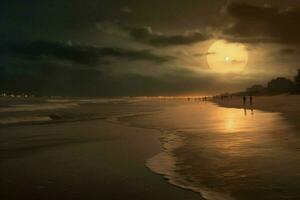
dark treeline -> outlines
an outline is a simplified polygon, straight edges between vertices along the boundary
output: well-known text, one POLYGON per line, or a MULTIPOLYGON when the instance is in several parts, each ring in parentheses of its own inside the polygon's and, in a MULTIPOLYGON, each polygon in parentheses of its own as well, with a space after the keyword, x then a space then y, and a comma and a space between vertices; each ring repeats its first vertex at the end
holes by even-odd
POLYGON ((234 94, 237 95, 272 95, 288 93, 291 94, 300 94, 300 68, 297 75, 294 78, 294 80, 291 80, 284 77, 280 77, 273 79, 272 80, 268 82, 266 86, 260 85, 254 85, 246 89, 246 91, 241 92, 234 94))

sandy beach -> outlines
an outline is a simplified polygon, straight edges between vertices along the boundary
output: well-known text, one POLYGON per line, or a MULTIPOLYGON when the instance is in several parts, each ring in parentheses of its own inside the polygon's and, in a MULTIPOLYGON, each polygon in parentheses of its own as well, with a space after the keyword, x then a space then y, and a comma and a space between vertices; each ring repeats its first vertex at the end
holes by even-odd
MULTIPOLYGON (((254 98, 255 109, 253 114, 244 114, 244 109, 226 107, 239 107, 240 97, 224 101, 224 107, 218 106, 211 102, 189 101, 185 99, 128 99, 106 100, 102 99, 96 100, 69 99, 57 100, 26 100, 14 103, 1 102, 0 117, 0 166, 1 173, 0 186, 1 199, 10 200, 28 199, 32 200, 73 199, 110 199, 114 200, 129 199, 152 199, 197 200, 201 199, 214 200, 297 200, 299 196, 299 170, 300 166, 299 147, 300 141, 297 126, 276 109, 286 97, 280 97, 274 103, 271 112, 261 111, 259 106, 267 105, 271 97, 254 98)), ((297 116, 296 109, 289 108, 287 115, 293 113, 297 116)))
MULTIPOLYGON (((254 96, 253 99, 253 106, 249 105, 249 96, 247 100, 246 107, 247 109, 251 109, 251 106, 253 109, 257 109, 265 111, 274 112, 278 112, 284 115, 289 121, 295 125, 295 126, 300 127, 299 123, 300 117, 300 95, 279 95, 275 96, 254 96)), ((214 99, 213 102, 220 106, 230 108, 244 108, 242 97, 233 97, 232 99, 228 99, 222 100, 218 99, 214 99)))
POLYGON ((300 140, 297 128, 279 112, 269 112, 257 110, 248 110, 246 116, 244 109, 219 107, 209 102, 203 102, 191 101, 187 102, 181 101, 174 106, 168 107, 164 110, 149 115, 128 117, 122 120, 135 126, 146 127, 151 127, 167 131, 164 142, 164 151, 151 160, 154 165, 151 169, 167 178, 170 183, 199 193, 206 199, 211 200, 281 200, 286 199, 295 200, 299 198, 298 182, 300 164, 299 159, 299 148, 300 140), (172 161, 172 166, 164 166, 164 161, 172 161))
POLYGON ((30 126, 0 128, 1 156, 0 168, 1 172, 0 188, 1 200, 34 199, 128 199, 187 199, 192 200, 200 198, 198 194, 178 188, 167 183, 163 178, 147 169, 145 165, 146 160, 162 150, 159 138, 161 134, 159 131, 126 127, 98 120, 96 121, 30 126))

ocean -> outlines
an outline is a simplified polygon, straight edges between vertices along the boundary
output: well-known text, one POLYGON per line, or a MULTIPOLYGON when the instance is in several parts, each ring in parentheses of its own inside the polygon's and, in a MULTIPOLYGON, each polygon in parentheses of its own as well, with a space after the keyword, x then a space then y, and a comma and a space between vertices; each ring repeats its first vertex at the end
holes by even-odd
MULTIPOLYGON (((20 158, 24 159, 33 153, 37 153, 45 147, 50 148, 72 144, 93 142, 93 138, 88 137, 90 128, 94 134, 99 134, 96 127, 99 121, 124 127, 138 128, 142 133, 146 130, 153 130, 160 133, 159 138, 161 147, 159 152, 144 159, 141 164, 143 168, 151 170, 152 175, 158 174, 162 177, 164 182, 200 194, 199 199, 216 200, 293 200, 300 199, 300 143, 298 131, 279 113, 273 113, 256 110, 250 110, 227 108, 222 108, 210 102, 204 102, 174 98, 127 98, 105 99, 56 98, 30 99, 7 99, 3 98, 0 102, 0 138, 1 162, 5 163, 11 159, 20 158), (73 125, 80 124, 85 122, 93 122, 93 128, 86 125, 84 131, 78 131, 77 135, 67 134, 62 135, 57 133, 55 127, 65 124, 73 125), (34 134, 28 134, 33 127, 42 127, 34 134), (41 134, 45 129, 46 135, 41 134), (50 126, 52 131, 48 132, 50 126)), ((144 135, 138 142, 142 145, 148 143, 144 135)), ((9 173, 17 174, 20 169, 16 168, 9 173)), ((115 130, 107 129, 107 134, 115 130)), ((2 170, 9 165, 2 165, 2 170)), ((89 177, 84 177, 88 184, 89 177)), ((35 166, 40 164, 35 160, 35 166)), ((11 178, 8 173, 6 179, 11 178)), ((101 184, 99 189, 101 197, 101 184)), ((11 185, 18 190, 17 186, 11 185)), ((51 159, 56 160, 55 156, 51 159)))

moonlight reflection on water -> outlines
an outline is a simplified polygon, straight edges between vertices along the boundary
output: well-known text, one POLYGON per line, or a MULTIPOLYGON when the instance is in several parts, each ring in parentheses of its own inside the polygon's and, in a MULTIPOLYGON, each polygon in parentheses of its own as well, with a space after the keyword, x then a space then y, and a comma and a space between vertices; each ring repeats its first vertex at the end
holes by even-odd
POLYGON ((221 200, 227 199, 256 200, 276 200, 287 199, 291 196, 300 197, 298 190, 299 181, 300 157, 297 151, 297 144, 299 140, 293 129, 279 113, 271 113, 247 110, 246 116, 243 109, 220 108, 212 104, 195 104, 193 105, 184 105, 169 108, 161 112, 157 112, 143 117, 126 119, 130 122, 147 127, 159 127, 165 131, 164 142, 164 151, 156 156, 148 160, 147 165, 154 171, 165 176, 173 184, 199 192, 208 199, 221 200))

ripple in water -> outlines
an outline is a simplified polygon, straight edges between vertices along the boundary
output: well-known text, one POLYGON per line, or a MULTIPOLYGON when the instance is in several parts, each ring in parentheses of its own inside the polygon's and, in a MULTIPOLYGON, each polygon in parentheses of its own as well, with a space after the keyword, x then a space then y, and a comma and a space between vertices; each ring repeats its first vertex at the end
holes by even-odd
POLYGON ((211 200, 283 200, 287 199, 292 200, 300 199, 300 173, 299 138, 296 132, 279 113, 270 113, 257 111, 245 113, 243 109, 236 109, 220 108, 211 104, 188 104, 169 108, 160 112, 145 116, 133 118, 127 120, 140 126, 160 128, 165 131, 162 138, 163 152, 147 160, 147 166, 153 171, 162 175, 172 184, 201 193, 204 198, 211 200))

